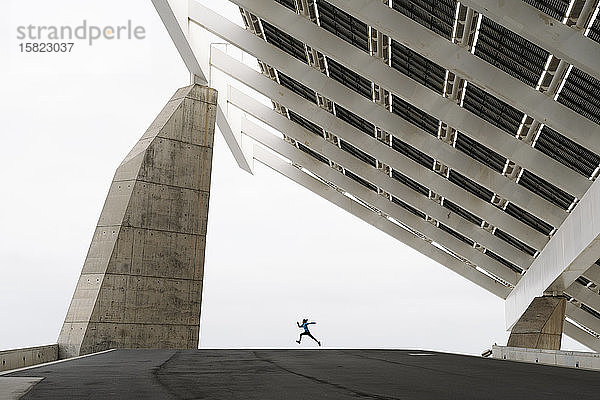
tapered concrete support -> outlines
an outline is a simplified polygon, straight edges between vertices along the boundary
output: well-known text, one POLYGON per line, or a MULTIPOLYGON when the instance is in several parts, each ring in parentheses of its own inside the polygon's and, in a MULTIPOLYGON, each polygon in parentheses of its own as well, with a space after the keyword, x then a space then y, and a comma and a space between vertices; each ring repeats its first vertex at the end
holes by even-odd
POLYGON ((198 348, 202 284, 217 93, 214 89, 197 85, 192 85, 178 90, 117 169, 88 252, 74 295, 58 340, 61 358, 80 355, 112 348, 198 348))
POLYGON ((510 335, 507 346, 511 347, 515 347, 556 350, 560 350, 565 315, 566 301, 565 297, 557 297, 546 296, 542 297, 536 297, 522 316, 514 326, 510 335))

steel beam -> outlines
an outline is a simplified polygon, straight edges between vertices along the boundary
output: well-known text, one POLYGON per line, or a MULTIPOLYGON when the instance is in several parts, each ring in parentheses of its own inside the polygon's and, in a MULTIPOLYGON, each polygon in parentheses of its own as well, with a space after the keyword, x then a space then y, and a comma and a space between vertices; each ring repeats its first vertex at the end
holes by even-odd
POLYGON ((569 287, 564 290, 565 293, 595 310, 600 312, 600 295, 577 282, 573 282, 569 287))
POLYGON ((600 333, 600 320, 591 314, 571 303, 567 303, 566 308, 566 315, 570 318, 593 331, 600 333))
POLYGON ((385 34, 453 73, 487 91, 503 101, 559 132, 570 139, 596 153, 600 154, 600 127, 588 119, 522 82, 473 54, 466 48, 453 43, 398 12, 391 12, 389 6, 377 1, 359 0, 327 0, 332 4, 385 34))
MULTIPOLYGON (((451 146, 441 142, 436 138, 365 98, 303 63, 297 62, 296 76, 299 81, 360 116, 389 132, 394 132, 400 139, 440 161, 464 175, 499 194, 540 218, 556 226, 560 225, 566 216, 566 212, 498 173, 483 165, 451 146)), ((306 102, 297 103, 293 101, 296 97, 287 94, 283 87, 268 79, 262 77, 250 68, 233 59, 217 49, 213 49, 211 59, 212 65, 235 77, 271 99, 293 110, 329 131, 329 126, 335 118, 322 110, 317 110, 306 102)), ((286 54, 258 39, 257 45, 264 46, 265 50, 273 54, 272 60, 280 64, 291 64, 295 61, 286 54)), ((492 214, 502 212, 496 209, 492 214)), ((362 150, 369 152, 369 147, 362 150)), ((481 212, 473 211, 480 216, 481 212)), ((535 231, 534 237, 540 233, 535 231)), ((425 181, 424 186, 430 186, 425 181)))
MULTIPOLYGON (((459 186, 454 184, 432 170, 428 169, 404 156, 387 145, 350 126, 335 116, 246 66, 223 53, 215 50, 212 57, 213 65, 234 77, 259 92, 307 118, 311 118, 313 122, 339 137, 346 138, 350 143, 423 185, 448 198, 474 214, 479 216, 514 236, 538 249, 543 248, 547 241, 547 237, 498 208, 467 191, 459 186)), ((439 142, 434 136, 423 134, 422 138, 426 137, 439 142)), ((368 102, 378 108, 374 103, 368 102)), ((393 115, 384 111, 388 115, 393 115)))
POLYGON ((257 146, 254 150, 254 158, 269 167, 308 189, 341 208, 430 258, 470 281, 499 297, 505 299, 510 289, 481 272, 412 233, 366 207, 339 192, 330 186, 314 178, 264 149, 257 146))
POLYGON ((499 24, 505 27, 546 50, 557 57, 564 60, 594 77, 600 80, 600 44, 583 36, 583 32, 572 28, 564 24, 545 13, 522 1, 486 0, 465 0, 460 2, 474 9, 499 24))
MULTIPOLYGON (((248 96, 232 88, 229 101, 234 105, 280 132, 340 165, 417 209, 483 246, 513 263, 525 269, 531 264, 533 258, 510 245, 487 231, 472 223, 404 185, 372 166, 368 165, 344 151, 334 144, 318 136, 265 106, 248 96)), ((345 140, 349 137, 359 137, 365 135, 348 125, 348 129, 338 137, 345 140)), ((406 163, 402 171, 420 166, 404 156, 400 155, 398 163, 406 163)), ((254 126, 246 122, 242 126, 242 130, 257 130, 254 126)), ((380 195, 381 200, 385 199, 380 195)))
MULTIPOLYGON (((342 65, 389 90, 404 100, 453 127, 521 166, 577 197, 582 197, 591 182, 581 175, 536 149, 506 133, 501 129, 470 112, 449 99, 420 84, 324 29, 319 29, 310 21, 292 12, 284 6, 270 2, 250 0, 232 0, 232 2, 252 12, 310 46, 331 57, 342 65)), ((190 0, 190 18, 195 21, 206 23, 208 29, 217 31, 223 29, 214 25, 214 21, 207 21, 207 15, 199 7, 195 0, 190 0)))
POLYGON ((506 306, 506 319, 507 327, 511 327, 520 317, 534 298, 541 295, 545 292, 555 292, 559 294, 571 285, 581 275, 587 271, 594 262, 600 258, 600 179, 597 179, 534 261, 527 272, 516 286, 507 299, 506 306))

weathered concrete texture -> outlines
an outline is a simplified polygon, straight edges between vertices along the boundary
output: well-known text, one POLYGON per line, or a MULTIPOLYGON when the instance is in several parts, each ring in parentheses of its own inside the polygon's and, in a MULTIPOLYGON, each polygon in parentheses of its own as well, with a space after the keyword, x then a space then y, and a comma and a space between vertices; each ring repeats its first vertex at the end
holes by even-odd
POLYGON ((566 301, 565 297, 557 297, 545 296, 543 297, 536 297, 526 311, 517 322, 513 328, 510 335, 507 346, 511 347, 515 347, 539 349, 560 350, 565 315, 566 301))
POLYGON ((20 368, 26 367, 48 362, 55 361, 58 359, 58 347, 57 343, 52 345, 42 346, 8 350, 0 351, 0 372, 20 368))
POLYGON ((214 89, 193 85, 178 90, 117 169, 96 229, 69 309, 59 337, 60 359, 114 348, 197 348, 198 340, 203 271, 217 93, 214 89))

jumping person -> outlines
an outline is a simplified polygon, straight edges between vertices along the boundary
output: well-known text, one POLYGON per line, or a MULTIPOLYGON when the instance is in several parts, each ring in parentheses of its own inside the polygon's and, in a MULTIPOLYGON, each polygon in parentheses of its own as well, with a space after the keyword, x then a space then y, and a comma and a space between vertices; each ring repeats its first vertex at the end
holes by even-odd
POLYGON ((321 346, 321 342, 319 341, 313 336, 312 335, 309 330, 308 325, 312 324, 316 324, 316 322, 308 322, 308 319, 303 319, 303 323, 301 324, 297 322, 298 328, 303 328, 304 332, 301 333, 298 340, 295 341, 300 345, 303 335, 306 335, 313 339, 314 341, 318 343, 319 346, 321 346))

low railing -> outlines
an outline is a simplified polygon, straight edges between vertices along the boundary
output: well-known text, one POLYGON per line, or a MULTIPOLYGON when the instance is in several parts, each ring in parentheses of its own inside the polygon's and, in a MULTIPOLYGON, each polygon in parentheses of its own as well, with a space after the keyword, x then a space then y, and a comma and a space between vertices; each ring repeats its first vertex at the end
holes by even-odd
POLYGON ((0 372, 21 368, 58 360, 58 343, 50 345, 26 348, 6 350, 0 351, 0 372))

